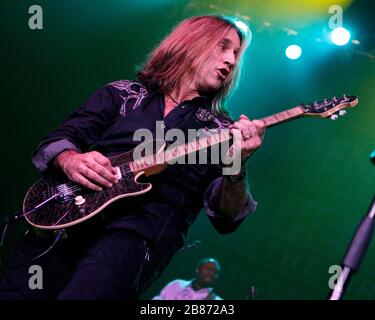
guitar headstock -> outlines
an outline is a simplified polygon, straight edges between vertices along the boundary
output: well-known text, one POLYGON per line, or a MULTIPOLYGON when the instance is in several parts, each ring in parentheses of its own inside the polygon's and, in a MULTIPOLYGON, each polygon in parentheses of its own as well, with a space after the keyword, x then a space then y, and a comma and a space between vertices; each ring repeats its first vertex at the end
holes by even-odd
POLYGON ((333 120, 337 120, 338 116, 342 116, 346 114, 345 108, 349 107, 353 107, 357 105, 358 101, 357 97, 353 96, 348 96, 344 95, 338 98, 334 97, 331 99, 325 99, 319 102, 315 101, 312 103, 301 106, 304 112, 303 116, 312 117, 316 117, 325 118, 329 117, 333 120))

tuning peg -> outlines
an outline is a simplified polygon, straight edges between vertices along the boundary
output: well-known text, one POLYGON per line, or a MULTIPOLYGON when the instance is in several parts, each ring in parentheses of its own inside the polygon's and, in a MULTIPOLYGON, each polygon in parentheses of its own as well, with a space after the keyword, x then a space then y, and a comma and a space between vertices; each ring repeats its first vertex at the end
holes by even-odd
POLYGON ((338 117, 338 115, 336 114, 332 114, 330 117, 331 120, 336 120, 338 117))
POLYGON ((345 110, 340 110, 339 113, 340 116, 345 116, 347 113, 347 111, 345 110))

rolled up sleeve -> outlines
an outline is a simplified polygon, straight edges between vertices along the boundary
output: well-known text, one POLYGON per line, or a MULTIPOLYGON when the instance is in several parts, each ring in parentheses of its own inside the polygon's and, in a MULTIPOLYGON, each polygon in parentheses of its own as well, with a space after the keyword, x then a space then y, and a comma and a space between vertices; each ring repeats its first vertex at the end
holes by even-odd
POLYGON ((34 165, 40 172, 44 172, 50 167, 50 163, 57 155, 66 150, 71 149, 75 150, 80 152, 79 148, 73 143, 66 139, 62 139, 58 141, 52 142, 41 148, 38 148, 34 153, 32 157, 32 161, 34 165))

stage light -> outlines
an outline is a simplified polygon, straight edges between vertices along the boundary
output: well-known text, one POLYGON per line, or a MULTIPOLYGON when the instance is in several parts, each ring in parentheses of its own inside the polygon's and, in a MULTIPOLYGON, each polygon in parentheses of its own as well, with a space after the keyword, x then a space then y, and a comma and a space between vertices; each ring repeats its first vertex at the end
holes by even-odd
POLYGON ((297 59, 301 56, 302 50, 300 46, 293 44, 294 45, 289 45, 286 50, 285 53, 288 58, 293 60, 297 59))
POLYGON ((346 29, 342 27, 336 27, 331 33, 331 40, 335 45, 340 46, 346 45, 349 41, 351 36, 349 31, 346 29))

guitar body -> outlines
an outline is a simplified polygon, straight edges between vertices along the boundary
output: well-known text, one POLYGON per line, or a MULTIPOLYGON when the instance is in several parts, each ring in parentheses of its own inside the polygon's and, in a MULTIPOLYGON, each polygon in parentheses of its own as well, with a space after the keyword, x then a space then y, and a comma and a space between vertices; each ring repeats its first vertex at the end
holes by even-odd
MULTIPOLYGON (((118 183, 109 188, 104 188, 100 191, 93 191, 72 182, 62 173, 60 174, 47 176, 40 179, 29 189, 24 199, 23 208, 23 213, 31 212, 25 215, 27 222, 37 228, 45 230, 54 230, 63 229, 73 226, 93 217, 113 202, 126 197, 138 196, 151 190, 152 186, 150 183, 140 183, 136 180, 144 174, 149 175, 162 171, 165 167, 164 165, 159 165, 150 172, 146 171, 132 172, 122 171, 121 176, 118 183), (32 210, 38 206, 37 210, 32 210)), ((133 160, 133 154, 134 150, 109 158, 113 166, 118 168, 121 165, 129 163, 133 160)), ((165 145, 158 143, 159 150, 163 149, 165 145)))

